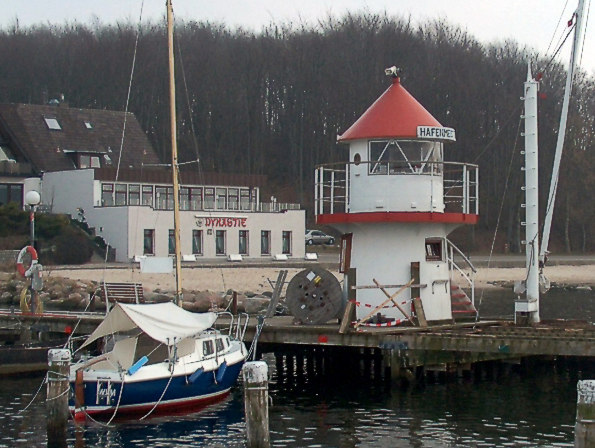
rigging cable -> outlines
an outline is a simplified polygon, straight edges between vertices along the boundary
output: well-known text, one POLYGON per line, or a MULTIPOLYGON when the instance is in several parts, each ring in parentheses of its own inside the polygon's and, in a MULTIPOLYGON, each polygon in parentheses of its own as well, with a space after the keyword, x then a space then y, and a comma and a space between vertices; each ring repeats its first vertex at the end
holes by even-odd
MULTIPOLYGON (((144 6, 144 0, 142 0, 139 16, 139 22, 135 39, 133 58, 130 75, 127 95, 124 114, 124 119, 121 139, 115 178, 114 183, 118 181, 122 154, 125 136, 131 92, 135 69, 138 44, 142 23, 142 17, 144 6)), ((103 280, 105 283, 105 276, 107 268, 107 262, 109 254, 110 245, 109 242, 106 246, 106 251, 104 261, 103 280)), ((115 184, 112 192, 115 196, 115 184)))
MULTIPOLYGON (((506 196, 510 180, 510 177, 517 146, 522 120, 521 116, 518 123, 515 140, 512 150, 505 184, 496 225, 487 264, 486 273, 489 273, 490 266, 493 253, 498 232, 506 196)), ((485 288, 482 288, 477 309, 475 321, 474 330, 478 322, 485 288)))

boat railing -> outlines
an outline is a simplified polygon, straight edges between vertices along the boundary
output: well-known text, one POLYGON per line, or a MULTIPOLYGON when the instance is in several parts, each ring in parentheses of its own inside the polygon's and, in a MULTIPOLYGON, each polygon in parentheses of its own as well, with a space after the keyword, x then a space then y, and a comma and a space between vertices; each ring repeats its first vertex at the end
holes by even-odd
MULTIPOLYGON (((456 162, 412 161, 362 161, 358 162, 343 162, 319 165, 315 170, 315 215, 341 213, 350 213, 350 183, 353 175, 382 176, 423 176, 428 177, 433 181, 440 182, 446 212, 455 212, 469 214, 479 214, 479 192, 478 165, 456 162), (354 166, 367 165, 367 169, 352 174, 354 166)), ((393 195, 394 191, 388 189, 386 195, 393 195)))
POLYGON ((475 280, 475 275, 477 270, 470 260, 454 243, 447 238, 446 240, 447 248, 447 260, 451 277, 456 270, 466 282, 471 292, 471 296, 470 298, 473 305, 475 304, 474 297, 475 299, 475 290, 474 286, 475 280), (455 254, 462 258, 466 265, 468 272, 457 264, 455 260, 455 254))
POLYGON ((249 321, 249 315, 246 313, 240 313, 235 316, 229 311, 218 312, 217 315, 219 317, 224 316, 229 319, 229 324, 227 330, 227 335, 239 341, 243 341, 247 328, 249 321))

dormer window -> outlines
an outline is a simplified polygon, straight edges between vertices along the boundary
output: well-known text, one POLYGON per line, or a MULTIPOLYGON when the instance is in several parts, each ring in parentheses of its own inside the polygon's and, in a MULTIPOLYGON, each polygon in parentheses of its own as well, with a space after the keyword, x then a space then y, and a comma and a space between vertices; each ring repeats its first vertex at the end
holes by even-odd
POLYGON ((48 129, 53 130, 62 130, 62 129, 57 119, 55 118, 44 118, 44 120, 48 128, 48 129))
POLYGON ((85 168, 98 168, 101 166, 100 159, 99 155, 83 154, 79 154, 78 161, 78 168, 82 169, 85 168))

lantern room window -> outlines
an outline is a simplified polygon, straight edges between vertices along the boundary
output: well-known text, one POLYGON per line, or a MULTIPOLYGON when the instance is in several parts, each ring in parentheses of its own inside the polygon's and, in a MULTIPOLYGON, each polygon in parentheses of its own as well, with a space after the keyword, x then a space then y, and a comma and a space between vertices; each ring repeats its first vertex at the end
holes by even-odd
POLYGON ((438 142, 426 141, 386 140, 372 141, 369 144, 369 174, 377 175, 394 174, 437 174, 441 172, 442 152, 442 143, 438 142))

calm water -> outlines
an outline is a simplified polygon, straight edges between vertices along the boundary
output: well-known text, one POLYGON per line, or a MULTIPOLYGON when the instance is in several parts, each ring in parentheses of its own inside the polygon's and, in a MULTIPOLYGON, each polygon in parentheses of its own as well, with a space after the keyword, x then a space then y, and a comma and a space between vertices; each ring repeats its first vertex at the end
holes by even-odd
MULTIPOLYGON (((276 376, 274 359, 270 356, 271 392, 270 424, 272 445, 278 447, 498 447, 506 446, 551 447, 573 446, 576 405, 576 381, 595 378, 595 366, 587 364, 541 364, 522 372, 514 370, 495 379, 464 379, 444 384, 431 382, 404 390, 397 387, 388 390, 381 384, 368 384, 360 374, 335 375, 329 378, 310 378, 302 374, 290 380, 276 376)), ((69 446, 110 448, 123 447, 244 447, 245 429, 241 388, 237 387, 226 401, 199 413, 173 418, 157 418, 145 423, 121 422, 109 428, 91 424, 77 429, 70 421, 68 432, 69 446)), ((44 388, 34 404, 26 411, 19 413, 29 402, 41 383, 41 377, 0 380, 0 447, 29 447, 46 446, 44 388)), ((547 296, 542 305, 543 318, 572 317, 593 321, 594 293, 588 292, 547 296), (559 308, 557 315, 549 314, 559 308)), ((490 293, 482 298, 482 311, 492 316, 511 314, 512 301, 490 293)))

